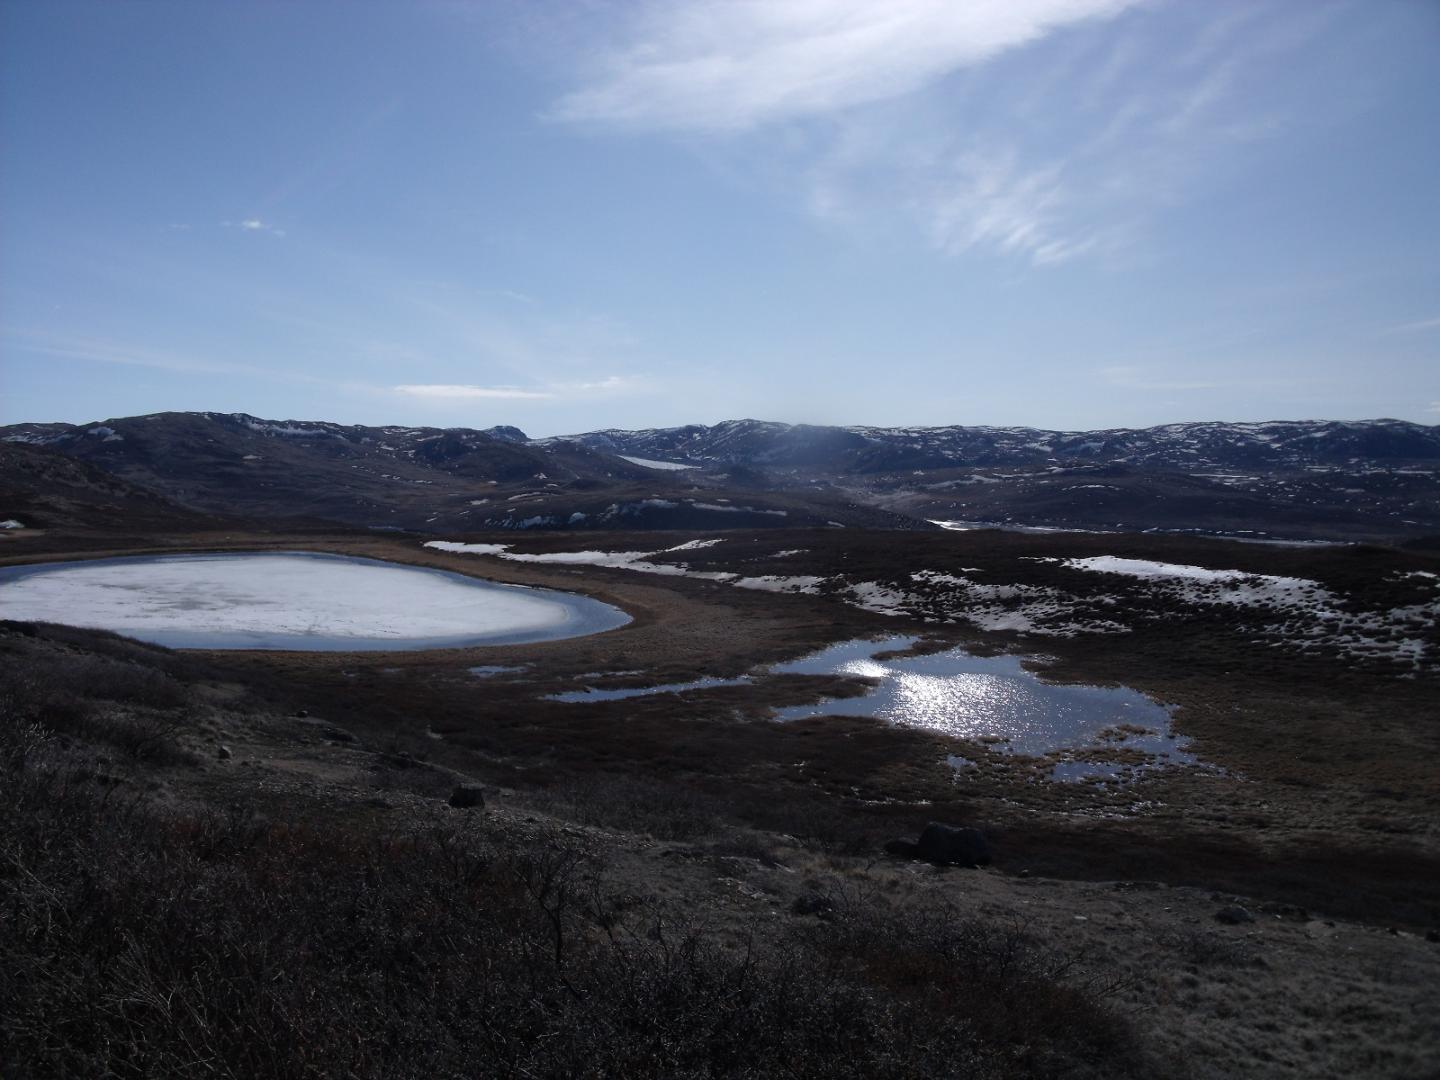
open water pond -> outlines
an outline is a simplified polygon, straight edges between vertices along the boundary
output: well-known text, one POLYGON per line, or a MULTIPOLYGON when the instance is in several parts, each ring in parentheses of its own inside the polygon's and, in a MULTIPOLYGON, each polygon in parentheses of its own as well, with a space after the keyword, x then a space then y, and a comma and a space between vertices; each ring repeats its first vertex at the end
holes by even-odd
POLYGON ((546 700, 573 703, 614 700, 663 694, 674 694, 725 686, 748 685, 752 680, 748 675, 730 678, 706 677, 684 683, 659 684, 647 687, 606 690, 588 686, 582 690, 557 693, 546 696, 546 700))
POLYGON ((0 615, 8 619, 51 622, 108 630, 172 648, 376 651, 515 644, 588 635, 625 625, 631 618, 620 609, 580 595, 483 581, 451 572, 346 556, 293 552, 115 558, 0 568, 0 615))
MULTIPOLYGON (((751 684, 770 676, 794 674, 855 676, 875 680, 873 687, 863 695, 777 709, 774 717, 781 721, 828 715, 859 715, 988 744, 1001 752, 1057 757, 1047 778, 1062 781, 1102 781, 1128 778, 1147 758, 1167 764, 1197 764, 1187 741, 1172 734, 1170 711, 1133 689, 1047 683, 1023 667, 1020 656, 979 657, 960 649, 925 655, 876 656, 910 649, 918 638, 898 636, 877 640, 854 640, 834 644, 812 655, 731 678, 705 677, 689 682, 611 689, 593 687, 547 695, 547 700, 571 703, 601 702, 751 684), (1108 752, 1073 761, 1067 752, 1097 749, 1108 752), (1105 760, 1111 754, 1125 762, 1105 760)), ((951 758, 956 769, 976 764, 963 758, 951 758)))
MULTIPOLYGON (((1046 683, 1023 667, 1020 656, 979 657, 958 649, 926 655, 904 655, 877 660, 877 654, 907 649, 919 639, 911 637, 893 637, 877 641, 859 640, 838 643, 812 655, 770 668, 775 674, 839 674, 877 680, 872 689, 864 695, 777 710, 776 718, 782 721, 824 715, 854 715, 876 717, 898 725, 928 729, 959 738, 995 744, 997 749, 1033 756, 1098 746, 1137 751, 1180 765, 1196 761, 1172 733, 1169 710, 1132 689, 1046 683)), ((1077 779, 1081 776, 1055 775, 1055 779, 1077 779)))

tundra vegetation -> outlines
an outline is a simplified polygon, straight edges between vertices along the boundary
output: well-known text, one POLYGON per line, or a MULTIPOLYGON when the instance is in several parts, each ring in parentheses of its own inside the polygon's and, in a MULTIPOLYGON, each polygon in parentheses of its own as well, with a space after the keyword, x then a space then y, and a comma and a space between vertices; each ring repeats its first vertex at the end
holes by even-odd
MULTIPOLYGON (((694 573, 436 551, 413 538, 357 534, 31 535, 8 562, 172 550, 325 549, 582 592, 623 607, 635 620, 611 633, 527 645, 404 653, 177 652, 106 633, 48 624, 0 622, 0 1076, 646 1076, 1289 1077, 1422 1075, 1436 1054, 1432 988, 1440 978, 1440 862, 1436 849, 1434 556, 1385 548, 1282 549, 1183 539, 945 533, 779 530, 752 534, 593 537, 585 545, 694 573), (851 715, 773 722, 776 709, 866 691, 864 679, 816 675, 764 676, 763 668, 845 638, 919 635, 920 647, 1023 652, 1051 678, 1132 686, 1165 703, 1206 768, 1143 770, 1127 784, 1052 783, 1052 760, 851 715), (971 869, 912 858, 929 821, 977 829, 991 863, 971 869), (1218 590, 1093 569, 1102 558, 1245 572, 1218 590), (565 690, 684 684, 709 677, 697 690, 573 704, 552 699, 565 690), (740 580, 803 575, 807 588, 789 593, 734 586, 740 580)), ((467 537, 508 555, 574 552, 573 537, 467 537)))

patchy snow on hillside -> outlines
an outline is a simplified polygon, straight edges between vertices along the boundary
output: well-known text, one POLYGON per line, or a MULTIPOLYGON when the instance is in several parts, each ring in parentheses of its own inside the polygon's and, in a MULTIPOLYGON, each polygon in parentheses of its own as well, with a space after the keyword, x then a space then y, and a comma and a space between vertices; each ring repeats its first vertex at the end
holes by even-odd
POLYGON ((1316 609, 1333 606, 1337 601, 1335 595, 1315 582, 1302 578, 1255 574, 1237 570, 1216 570, 1202 567, 1106 556, 1052 560, 1072 569, 1137 578, 1168 591, 1189 603, 1244 606, 1277 605, 1288 607, 1309 606, 1316 609))
POLYGON ((629 551, 609 552, 593 550, 541 553, 511 553, 509 544, 468 544, 446 541, 429 541, 423 546, 452 553, 493 555, 510 561, 554 565, 585 565, 625 569, 637 572, 671 576, 685 576, 704 580, 731 581, 740 576, 734 573, 693 571, 683 564, 650 562, 656 556, 699 549, 723 542, 717 539, 691 541, 677 546, 656 551, 629 551))
POLYGON ((692 501, 691 505, 696 509, 714 512, 745 513, 762 514, 774 516, 788 516, 788 511, 784 510, 755 508, 748 506, 738 506, 692 501))
POLYGON ((1401 636, 1401 627, 1409 628, 1406 633, 1432 634, 1440 620, 1440 602, 1423 602, 1385 610, 1357 610, 1329 588, 1307 579, 1104 556, 1080 559, 1049 560, 1079 571, 1118 575, 1142 581, 1150 592, 1191 605, 1248 608, 1268 612, 1274 621, 1262 625, 1257 644, 1300 651, 1335 651, 1342 657, 1357 659, 1386 659, 1406 663, 1417 669, 1436 664, 1435 650, 1421 637, 1401 636))
POLYGON ((1329 652, 1344 659, 1394 661, 1418 670, 1434 666, 1439 658, 1433 643, 1440 613, 1440 579, 1427 571, 1410 572, 1402 579, 1417 581, 1419 601, 1385 610, 1364 610, 1317 582, 1305 579, 1108 556, 1067 559, 1040 557, 1032 561, 1059 565, 1080 573, 1129 579, 1129 587, 1064 589, 1051 584, 977 580, 978 568, 914 571, 906 581, 851 581, 842 576, 794 575, 699 571, 669 557, 718 545, 722 540, 705 538, 654 551, 514 553, 505 545, 429 541, 426 545, 437 550, 488 555, 519 562, 570 566, 587 565, 720 582, 740 588, 790 594, 825 595, 875 614, 941 624, 968 623, 980 630, 1056 638, 1132 633, 1154 619, 1184 618, 1183 608, 1229 607, 1253 629, 1255 645, 1299 652, 1329 652))
POLYGON ((511 545, 482 543, 469 544, 460 542, 444 541, 431 541, 425 543, 425 547, 441 551, 458 554, 491 555, 496 555, 507 551, 511 545))
POLYGON ((686 542, 663 550, 670 552, 674 552, 692 550, 697 550, 716 546, 724 541, 721 539, 700 539, 686 542))
POLYGON ((342 438, 338 434, 325 428, 307 427, 280 424, 272 422, 257 421, 251 418, 239 420, 243 426, 258 433, 291 438, 342 438))
POLYGON ((740 588, 764 591, 793 593, 816 594, 820 585, 827 579, 819 576, 800 575, 794 576, 772 575, 736 578, 729 583, 740 588))

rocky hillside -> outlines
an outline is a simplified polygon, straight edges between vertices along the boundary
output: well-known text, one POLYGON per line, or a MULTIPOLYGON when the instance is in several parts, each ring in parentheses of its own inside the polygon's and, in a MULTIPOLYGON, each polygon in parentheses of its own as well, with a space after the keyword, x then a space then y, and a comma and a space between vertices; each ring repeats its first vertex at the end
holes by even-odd
POLYGON ((187 510, 269 520, 281 518, 320 519, 365 527, 428 530, 457 529, 754 527, 833 524, 878 527, 931 527, 902 515, 829 492, 799 496, 737 489, 730 478, 651 468, 577 443, 534 444, 518 428, 496 427, 487 431, 264 420, 248 414, 157 413, 88 424, 22 424, 0 429, 0 442, 30 460, 78 463, 187 510))
POLYGON ((212 527, 218 523, 213 516, 180 507, 159 495, 113 475, 89 463, 22 444, 0 443, 0 516, 7 531, 59 528, 98 528, 189 529, 212 527))
POLYGON ((636 431, 604 430, 542 442, 552 446, 567 441, 611 453, 650 457, 692 464, 742 464, 781 468, 803 466, 840 474, 979 466, 1024 466, 1071 463, 1108 463, 1162 471, 1218 469, 1297 469, 1411 463, 1440 463, 1440 428, 1392 420, 1360 421, 1285 421, 1261 423, 1182 423, 1149 428, 1068 432, 1019 427, 959 426, 909 428, 808 426, 738 419, 710 426, 697 425, 636 431))
POLYGON ((573 444, 681 465, 721 468, 782 487, 839 490, 850 498, 921 519, 1072 529, 1189 531, 1272 537, 1346 539, 1423 536, 1440 532, 1440 428, 1392 420, 1173 424, 1154 428, 1067 432, 1026 428, 957 426, 928 428, 823 427, 745 421, 640 431, 598 431, 543 444, 573 444))

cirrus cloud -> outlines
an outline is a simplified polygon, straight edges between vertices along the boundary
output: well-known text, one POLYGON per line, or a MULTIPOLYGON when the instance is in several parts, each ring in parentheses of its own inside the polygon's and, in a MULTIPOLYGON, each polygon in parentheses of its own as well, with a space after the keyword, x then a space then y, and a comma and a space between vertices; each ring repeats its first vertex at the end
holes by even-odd
POLYGON ((644 129, 744 130, 774 121, 817 114, 906 95, 962 67, 977 64, 1073 22, 1113 16, 1140 0, 981 0, 964 4, 948 0, 825 0, 712 0, 700 4, 652 6, 638 18, 630 45, 602 57, 591 82, 560 99, 552 113, 560 120, 644 129))
POLYGON ((633 376, 611 375, 599 379, 587 381, 558 381, 531 388, 512 386, 485 386, 470 384, 404 384, 391 387, 392 392, 410 397, 435 401, 492 400, 551 400, 608 397, 641 392, 648 386, 644 379, 633 376))
POLYGON ((462 384, 407 384, 394 386, 392 391, 407 396, 437 400, 491 399, 514 400, 536 400, 552 398, 556 395, 546 391, 531 390, 515 387, 490 387, 462 384))

